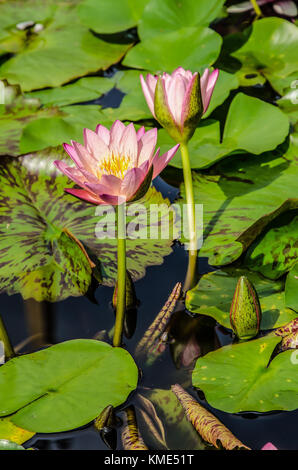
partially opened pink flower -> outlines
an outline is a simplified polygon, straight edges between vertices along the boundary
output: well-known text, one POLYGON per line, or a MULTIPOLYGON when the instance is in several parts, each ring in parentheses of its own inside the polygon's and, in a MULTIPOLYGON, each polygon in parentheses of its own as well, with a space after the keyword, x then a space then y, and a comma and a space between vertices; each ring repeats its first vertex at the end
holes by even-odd
POLYGON ((278 450, 275 445, 270 442, 267 443, 263 446, 261 450, 278 450))
POLYGON ((79 198, 95 204, 108 204, 115 205, 134 200, 144 195, 153 179, 162 171, 177 151, 179 144, 160 156, 159 149, 155 151, 157 136, 157 128, 145 132, 144 126, 136 132, 133 123, 126 126, 121 121, 115 121, 110 131, 102 125, 98 125, 95 132, 89 129, 84 129, 84 145, 71 141, 72 145, 64 144, 64 148, 74 162, 74 167, 69 166, 63 161, 54 161, 56 167, 82 188, 80 189, 66 189, 67 192, 79 198))
POLYGON ((193 133, 203 113, 207 111, 219 72, 216 68, 211 74, 207 68, 201 78, 196 71, 193 75, 191 71, 178 67, 172 74, 164 73, 160 76, 148 74, 145 81, 142 75, 140 77, 143 91, 148 105, 153 115, 168 131, 177 141, 187 141, 193 133))

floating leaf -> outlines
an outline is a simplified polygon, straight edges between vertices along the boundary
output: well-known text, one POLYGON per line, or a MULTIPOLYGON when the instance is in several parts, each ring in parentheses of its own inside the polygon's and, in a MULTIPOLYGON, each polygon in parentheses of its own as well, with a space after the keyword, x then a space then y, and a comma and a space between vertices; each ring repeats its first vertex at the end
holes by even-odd
POLYGON ((298 259, 298 242, 297 238, 298 224, 298 214, 290 221, 272 223, 268 231, 257 240, 249 249, 245 259, 245 263, 250 269, 261 272, 265 276, 271 279, 277 279, 287 272, 294 266, 298 259))
POLYGON ((285 337, 291 334, 296 333, 298 332, 298 318, 295 318, 295 319, 288 323, 286 325, 275 330, 271 333, 277 336, 285 337))
POLYGON ((131 406, 125 409, 126 423, 122 431, 121 438, 122 436, 122 443, 125 450, 149 450, 145 444, 139 432, 136 419, 134 408, 131 406))
POLYGON ((285 77, 293 72, 297 72, 297 60, 296 53, 298 45, 298 31, 296 25, 284 19, 273 17, 269 17, 257 21, 253 23, 251 35, 249 36, 248 40, 242 47, 232 54, 244 63, 248 61, 270 81, 272 77, 285 77))
POLYGON ((166 334, 166 330, 175 307, 180 296, 182 287, 181 283, 177 283, 174 288, 166 303, 153 322, 146 331, 143 337, 138 344, 135 351, 135 354, 140 357, 146 358, 147 365, 151 365, 164 350, 166 341, 163 339, 163 335, 166 334))
POLYGON ((106 343, 93 340, 78 339, 61 343, 40 351, 12 359, 0 368, 0 416, 15 414, 9 417, 13 424, 32 431, 45 433, 66 431, 86 424, 96 417, 107 405, 117 406, 123 403, 131 391, 135 389, 137 383, 138 373, 136 365, 130 355, 123 348, 114 348, 106 343))
MULTIPOLYGON (((100 263, 101 271, 105 284, 114 285, 117 272, 117 239, 102 232, 107 221, 104 214, 104 208, 97 208, 65 193, 64 188, 73 186, 68 178, 57 174, 52 161, 62 156, 55 150, 51 149, 43 153, 28 155, 18 160, 6 159, 0 170, 1 191, 0 196, 1 223, 0 227, 1 239, 1 267, 0 272, 1 290, 10 293, 21 292, 24 298, 33 297, 37 300, 47 300, 54 301, 66 298, 70 295, 76 296, 85 294, 91 282, 91 267, 88 258, 73 237, 84 245, 89 257, 96 263, 100 263), (65 228, 71 233, 71 238, 65 228)), ((164 256, 171 253, 172 237, 158 233, 162 226, 172 220, 174 216, 169 207, 169 201, 165 199, 152 187, 143 200, 144 206, 141 207, 142 219, 136 218, 132 208, 140 210, 140 205, 128 206, 128 216, 129 236, 127 242, 127 267, 134 281, 143 276, 147 265, 161 264, 164 256), (155 220, 151 219, 150 229, 157 229, 156 237, 150 239, 148 231, 150 204, 156 204, 161 210, 155 220), (142 230, 134 232, 133 228, 139 222, 142 230)), ((113 223, 114 211, 108 215, 113 223)))
POLYGON ((142 41, 128 52, 123 62, 126 66, 148 70, 152 72, 159 72, 164 71, 171 72, 180 65, 186 69, 199 70, 205 67, 212 65, 219 55, 222 40, 218 34, 208 28, 200 27, 190 27, 188 28, 182 28, 173 32, 156 36, 152 38, 142 41))
POLYGON ((175 31, 180 28, 186 27, 203 26, 208 26, 212 20, 221 14, 224 0, 201 0, 197 3, 192 0, 164 0, 161 2, 158 0, 151 0, 147 5, 140 20, 138 30, 142 40, 151 38, 162 33, 167 33, 175 31))
MULTIPOLYGON (((204 206, 204 242, 199 255, 209 257, 209 264, 217 266, 228 264, 236 260, 248 247, 271 221, 284 212, 298 207, 297 190, 297 172, 298 160, 294 153, 284 158, 279 150, 274 153, 269 153, 258 156, 246 155, 229 156, 218 164, 213 175, 199 174, 193 174, 193 179, 195 202, 204 206)), ((181 188, 182 196, 184 197, 184 184, 181 188)), ((185 202, 183 198, 181 205, 185 202)))
POLYGON ((85 0, 78 5, 78 13, 82 23, 98 33, 114 33, 126 30, 137 25, 139 19, 148 0, 109 0, 108 2, 104 0, 85 0))
POLYGON ((296 313, 286 307, 285 302, 284 283, 280 281, 273 282, 265 279, 256 273, 248 271, 244 269, 226 268, 226 271, 218 270, 207 274, 202 277, 196 287, 188 292, 186 298, 186 307, 192 312, 210 316, 227 328, 231 328, 229 318, 229 314, 230 308, 238 278, 244 275, 252 282, 259 296, 262 312, 262 319, 260 328, 263 330, 275 328, 284 325, 297 316, 296 313))
POLYGON ((184 390, 180 385, 177 384, 171 387, 172 390, 178 399, 185 411, 187 418, 192 424, 196 430, 202 437, 206 441, 212 444, 214 447, 219 448, 220 443, 224 449, 231 450, 239 450, 250 449, 235 437, 219 420, 196 401, 195 401, 193 397, 184 390))
POLYGON ((6 439, 16 444, 22 444, 27 441, 33 437, 35 433, 19 427, 12 423, 9 417, 5 418, 0 418, 0 439, 6 439))
POLYGON ((256 98, 248 96, 242 93, 238 93, 233 100, 229 109, 224 131, 223 140, 223 145, 257 154, 276 148, 278 144, 282 143, 288 134, 289 130, 289 122, 287 117, 277 108, 270 104, 256 98))
POLYGON ((242 343, 225 346, 198 359, 193 374, 193 386, 202 389, 209 404, 218 409, 231 413, 250 411, 268 412, 274 410, 293 410, 298 407, 297 386, 298 388, 297 365, 291 358, 292 351, 286 351, 279 354, 269 363, 271 357, 275 348, 280 341, 280 337, 269 336, 242 343))
POLYGON ((43 90, 26 93, 26 97, 40 100, 41 103, 46 106, 63 106, 98 99, 103 94, 113 88, 113 79, 102 77, 86 77, 78 80, 74 83, 55 88, 51 88, 43 90))
POLYGON ((0 37, 0 51, 17 53, 0 66, 0 77, 5 78, 11 83, 19 83, 23 91, 27 91, 50 86, 57 86, 88 73, 107 68, 120 60, 130 46, 126 44, 109 43, 94 36, 86 27, 81 24, 76 11, 76 5, 63 2, 48 2, 44 8, 38 8, 39 15, 32 13, 36 5, 36 0, 29 0, 25 2, 11 1, 0 4, 0 31, 3 27, 4 31, 0 37), (40 32, 27 35, 26 31, 19 31, 15 29, 16 19, 16 11, 18 11, 18 20, 26 21, 30 18, 38 18, 38 22, 42 24, 43 28, 40 32))
POLYGON ((287 306, 292 309, 298 312, 298 263, 296 263, 291 270, 288 275, 286 280, 285 291, 285 301, 287 306))

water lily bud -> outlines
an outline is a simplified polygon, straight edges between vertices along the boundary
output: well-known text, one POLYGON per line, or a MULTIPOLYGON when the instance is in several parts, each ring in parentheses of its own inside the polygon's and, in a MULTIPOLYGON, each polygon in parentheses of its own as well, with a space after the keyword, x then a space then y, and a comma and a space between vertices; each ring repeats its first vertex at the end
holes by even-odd
POLYGON ((235 291, 230 311, 230 318, 231 328, 240 340, 247 340, 257 335, 259 331, 261 316, 261 310, 257 293, 253 285, 245 276, 241 276, 238 281, 235 291))

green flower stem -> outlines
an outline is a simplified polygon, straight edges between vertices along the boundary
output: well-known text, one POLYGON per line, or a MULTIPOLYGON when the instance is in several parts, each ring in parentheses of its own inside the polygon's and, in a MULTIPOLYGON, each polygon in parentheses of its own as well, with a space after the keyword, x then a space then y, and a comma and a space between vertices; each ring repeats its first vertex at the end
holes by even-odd
POLYGON ((125 315, 126 301, 126 234, 125 211, 125 204, 121 204, 117 206, 117 220, 118 238, 117 261, 118 265, 117 278, 117 283, 118 287, 117 292, 117 299, 116 316, 113 343, 114 347, 120 347, 122 343, 122 334, 125 315))
POLYGON ((262 12, 257 2, 257 0, 250 0, 253 7, 257 16, 258 17, 262 16, 262 12))
POLYGON ((198 253, 197 248, 197 235, 196 231, 195 210, 192 176, 188 149, 187 144, 181 142, 180 147, 182 160, 184 180, 186 197, 187 207, 188 222, 189 238, 189 257, 187 273, 184 284, 183 290, 185 292, 194 286, 196 276, 197 264, 197 257, 198 253))
POLYGON ((5 361, 12 358, 15 357, 15 353, 10 341, 7 331, 0 315, 0 341, 2 341, 4 348, 5 361))

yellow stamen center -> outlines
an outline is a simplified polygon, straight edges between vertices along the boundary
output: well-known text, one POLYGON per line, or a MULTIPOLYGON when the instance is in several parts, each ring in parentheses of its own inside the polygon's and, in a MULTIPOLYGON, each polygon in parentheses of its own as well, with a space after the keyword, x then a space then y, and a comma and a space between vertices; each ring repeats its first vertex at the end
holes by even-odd
POLYGON ((116 155, 112 154, 108 156, 100 162, 99 168, 97 173, 98 179, 104 174, 113 175, 119 178, 123 179, 128 169, 132 168, 132 163, 130 157, 121 155, 116 155))

